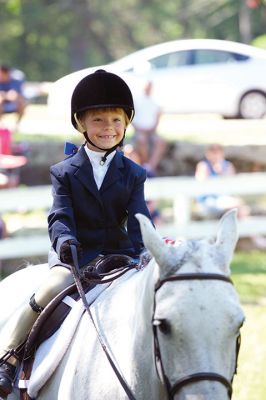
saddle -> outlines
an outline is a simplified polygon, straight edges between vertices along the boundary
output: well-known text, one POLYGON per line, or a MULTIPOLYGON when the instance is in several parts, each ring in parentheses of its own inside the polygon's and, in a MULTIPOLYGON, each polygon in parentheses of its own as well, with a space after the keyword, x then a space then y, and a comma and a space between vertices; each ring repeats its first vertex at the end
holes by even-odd
MULTIPOLYGON (((20 379, 26 381, 30 379, 31 374, 36 351, 40 344, 47 339, 57 331, 71 310, 71 307, 62 301, 67 295, 77 301, 80 297, 74 284, 65 289, 52 300, 45 308, 35 322, 23 347, 23 353, 20 374, 20 379)), ((93 266, 89 266, 84 268, 81 273, 81 280, 84 292, 87 293, 98 284, 112 281, 119 277, 130 269, 137 267, 138 264, 136 260, 128 256, 115 254, 104 256, 93 266)), ((27 389, 20 388, 20 398, 23 400, 32 400, 27 393, 27 389)))

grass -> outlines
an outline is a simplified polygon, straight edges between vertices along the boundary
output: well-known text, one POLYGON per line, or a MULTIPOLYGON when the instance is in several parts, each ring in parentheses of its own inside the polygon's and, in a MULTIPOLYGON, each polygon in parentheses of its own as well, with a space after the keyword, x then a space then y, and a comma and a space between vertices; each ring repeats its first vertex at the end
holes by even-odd
POLYGON ((248 253, 244 252, 240 252, 235 254, 233 261, 231 265, 232 277, 235 284, 238 292, 240 296, 242 303, 257 303, 266 300, 266 253, 258 251, 253 251, 248 253))
POLYGON ((244 309, 246 316, 246 321, 242 329, 242 340, 238 364, 238 373, 234 380, 234 389, 233 400, 266 400, 266 383, 265 379, 266 363, 266 305, 245 305, 244 309))
POLYGON ((240 252, 235 254, 231 267, 233 280, 239 294, 244 310, 246 316, 246 320, 242 330, 242 341, 238 365, 238 373, 234 380, 234 389, 233 400, 266 400, 266 383, 265 379, 266 363, 266 261, 266 252, 253 251, 248 253, 244 252, 240 252))

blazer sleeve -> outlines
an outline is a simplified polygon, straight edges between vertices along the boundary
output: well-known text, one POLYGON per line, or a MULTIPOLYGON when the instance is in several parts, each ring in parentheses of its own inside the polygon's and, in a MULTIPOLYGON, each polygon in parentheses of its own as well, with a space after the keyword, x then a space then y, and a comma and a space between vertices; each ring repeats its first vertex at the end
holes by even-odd
POLYGON ((60 254, 60 250, 62 243, 66 241, 72 239, 76 240, 76 227, 73 208, 72 205, 72 196, 67 176, 62 176, 59 172, 55 167, 50 167, 50 174, 52 183, 52 187, 53 201, 52 207, 48 216, 48 229, 51 242, 53 247, 58 254, 60 254))
POLYGON ((128 215, 127 228, 128 234, 131 241, 138 256, 142 250, 143 250, 144 246, 141 234, 140 227, 139 223, 134 214, 140 213, 146 216, 152 221, 150 214, 148 210, 144 196, 144 185, 146 178, 146 172, 143 168, 140 173, 136 178, 135 184, 127 207, 128 211, 128 215))

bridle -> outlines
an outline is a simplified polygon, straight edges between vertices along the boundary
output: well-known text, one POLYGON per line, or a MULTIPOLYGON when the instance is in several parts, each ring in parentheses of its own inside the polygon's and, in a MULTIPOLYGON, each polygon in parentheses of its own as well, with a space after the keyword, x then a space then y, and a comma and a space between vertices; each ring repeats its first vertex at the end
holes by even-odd
POLYGON ((204 380, 219 382, 225 386, 227 390, 230 400, 232 396, 232 385, 234 374, 236 374, 237 368, 237 360, 240 347, 240 335, 238 336, 236 344, 236 361, 235 370, 231 382, 225 377, 217 373, 211 372, 201 372, 188 375, 178 380, 171 386, 169 379, 166 374, 162 359, 158 334, 158 331, 160 324, 155 318, 156 302, 156 294, 163 284, 167 282, 187 280, 220 280, 228 283, 233 284, 232 280, 228 277, 223 275, 212 273, 182 273, 184 274, 172 275, 158 281, 155 287, 154 298, 154 304, 152 321, 153 331, 155 362, 156 370, 159 378, 163 384, 167 392, 168 400, 173 400, 176 393, 184 386, 188 384, 204 380))
MULTIPOLYGON (((156 370, 159 377, 166 389, 168 400, 173 400, 175 395, 184 385, 203 380, 208 380, 217 381, 226 386, 230 399, 232 395, 232 378, 231 382, 221 375, 216 373, 204 372, 193 374, 180 379, 172 387, 164 369, 161 354, 158 336, 158 326, 155 322, 154 318, 156 306, 156 293, 163 284, 167 282, 179 280, 205 279, 206 280, 221 280, 231 284, 233 284, 232 280, 228 277, 219 274, 209 273, 191 273, 185 274, 171 275, 164 279, 158 281, 155 286, 154 297, 154 305, 152 321, 153 327, 154 346, 156 370)), ((96 325, 92 315, 81 283, 79 278, 78 265, 78 259, 76 246, 71 245, 71 249, 73 261, 73 265, 71 265, 71 269, 77 289, 83 303, 84 307, 88 314, 95 329, 98 339, 105 354, 113 370, 125 392, 129 400, 137 400, 125 379, 120 372, 118 367, 108 349, 103 338, 96 325)), ((129 265, 121 270, 115 277, 115 279, 131 269, 136 267, 136 265, 129 265)), ((238 352, 240 347, 240 334, 236 344, 236 361, 235 372, 236 374, 238 352)), ((96 278, 95 283, 105 283, 114 280, 113 278, 100 281, 96 278)), ((90 282, 94 281, 92 278, 90 282)))

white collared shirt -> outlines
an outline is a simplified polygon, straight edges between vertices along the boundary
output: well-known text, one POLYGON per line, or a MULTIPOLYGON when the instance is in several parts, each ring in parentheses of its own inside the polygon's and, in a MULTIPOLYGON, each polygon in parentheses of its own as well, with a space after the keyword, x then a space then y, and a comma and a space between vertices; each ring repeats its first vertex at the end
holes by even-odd
POLYGON ((106 152, 100 152, 94 151, 85 146, 85 150, 87 155, 88 156, 92 166, 94 178, 98 189, 100 189, 101 186, 108 169, 111 162, 116 152, 115 150, 107 156, 106 162, 102 165, 101 164, 102 157, 104 156, 106 152))

